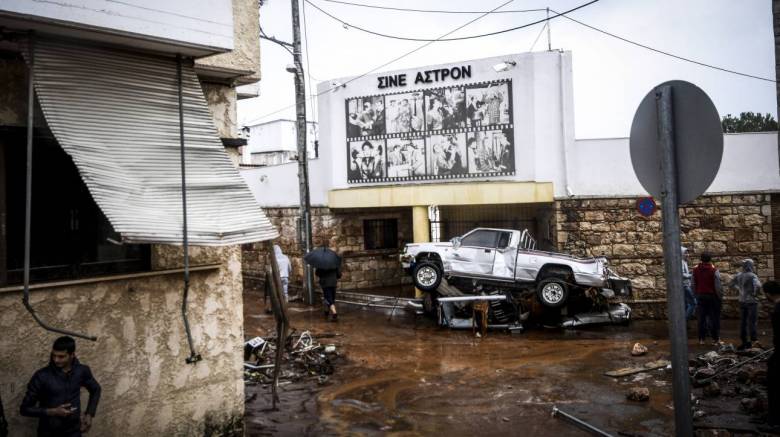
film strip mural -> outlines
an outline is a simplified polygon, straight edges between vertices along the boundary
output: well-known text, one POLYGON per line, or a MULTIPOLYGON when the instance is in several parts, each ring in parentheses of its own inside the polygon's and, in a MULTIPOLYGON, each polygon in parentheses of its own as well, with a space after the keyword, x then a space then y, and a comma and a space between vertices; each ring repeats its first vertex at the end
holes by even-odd
POLYGON ((345 101, 346 113, 348 180, 350 184, 459 178, 514 175, 515 168, 511 79, 350 98, 345 101))

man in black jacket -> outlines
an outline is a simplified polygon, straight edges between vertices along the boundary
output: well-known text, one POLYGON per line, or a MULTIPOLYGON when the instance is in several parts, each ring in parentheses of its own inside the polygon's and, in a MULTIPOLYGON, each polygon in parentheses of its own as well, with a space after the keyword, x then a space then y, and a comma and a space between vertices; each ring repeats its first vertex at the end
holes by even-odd
POLYGON ((2 401, 2 397, 0 395, 0 437, 7 437, 8 435, 8 426, 4 412, 3 407, 2 401))
POLYGON ((774 306, 771 318, 773 333, 773 345, 775 350, 768 361, 767 383, 768 401, 768 428, 766 431, 776 433, 780 432, 780 357, 777 352, 780 345, 780 284, 776 281, 768 281, 763 285, 763 289, 769 300, 774 306))
POLYGON ((37 371, 31 379, 27 387, 27 391, 20 407, 20 412, 22 416, 39 418, 38 437, 79 437, 90 430, 92 419, 95 415, 101 392, 101 387, 93 376, 89 367, 80 363, 75 355, 75 339, 65 336, 57 339, 53 344, 49 365, 37 371), (89 399, 86 411, 82 413, 80 399, 80 387, 86 388, 89 393, 89 399))
POLYGON ((335 322, 338 321, 338 317, 335 304, 335 296, 338 279, 341 277, 341 273, 340 269, 316 269, 316 274, 319 278, 319 282, 323 292, 323 303, 325 307, 325 316, 331 315, 331 321, 335 322))

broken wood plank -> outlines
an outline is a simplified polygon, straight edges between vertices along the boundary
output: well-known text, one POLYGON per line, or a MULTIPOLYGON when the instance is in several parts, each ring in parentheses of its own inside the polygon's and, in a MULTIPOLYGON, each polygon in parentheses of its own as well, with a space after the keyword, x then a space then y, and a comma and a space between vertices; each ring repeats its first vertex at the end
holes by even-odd
POLYGON ((666 367, 672 363, 667 360, 657 360, 646 363, 642 366, 634 367, 623 368, 605 372, 605 375, 610 377, 617 378, 631 375, 650 371, 666 367))

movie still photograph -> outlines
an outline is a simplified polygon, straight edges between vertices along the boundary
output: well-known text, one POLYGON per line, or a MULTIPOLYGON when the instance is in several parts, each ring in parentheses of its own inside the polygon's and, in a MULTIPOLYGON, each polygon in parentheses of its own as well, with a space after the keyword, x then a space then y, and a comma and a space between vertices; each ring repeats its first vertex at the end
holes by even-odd
POLYGON ((451 87, 447 88, 428 90, 424 91, 425 97, 425 107, 426 131, 432 131, 454 129, 466 127, 466 123, 465 91, 464 87, 451 87))
POLYGON ((348 165, 348 176, 350 180, 371 180, 386 178, 385 160, 385 155, 386 145, 385 140, 375 140, 367 141, 353 141, 348 143, 348 156, 349 160, 348 165))
POLYGON ((468 127, 477 127, 502 124, 511 124, 511 100, 509 83, 504 82, 466 87, 466 118, 468 127))
POLYGON ((514 157, 513 134, 512 129, 506 129, 502 130, 483 131, 468 133, 467 138, 468 171, 470 174, 489 173, 502 173, 514 171, 514 157))
POLYGON ((426 148, 428 160, 428 175, 437 177, 467 174, 466 147, 466 133, 458 133, 460 134, 433 135, 426 138, 426 148))
POLYGON ((421 176, 426 176, 425 147, 425 141, 421 138, 412 139, 401 138, 387 140, 387 174, 388 178, 401 178, 421 176))
POLYGON ((421 132, 425 129, 424 122, 424 97, 423 92, 413 92, 409 93, 385 95, 386 109, 386 130, 388 134, 417 132, 421 132))
POLYGON ((386 113, 385 109, 384 96, 375 96, 371 97, 362 97, 347 100, 346 105, 346 125, 348 138, 383 135, 386 133, 385 126, 386 113))

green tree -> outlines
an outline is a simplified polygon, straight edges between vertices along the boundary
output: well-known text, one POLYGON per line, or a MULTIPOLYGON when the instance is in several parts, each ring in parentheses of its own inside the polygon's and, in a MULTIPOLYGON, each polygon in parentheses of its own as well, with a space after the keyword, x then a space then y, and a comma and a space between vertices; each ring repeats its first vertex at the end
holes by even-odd
POLYGON ((724 133, 759 132, 774 131, 778 131, 778 123, 770 113, 765 114, 749 112, 741 112, 739 117, 735 117, 730 114, 728 114, 722 118, 722 127, 724 133))

